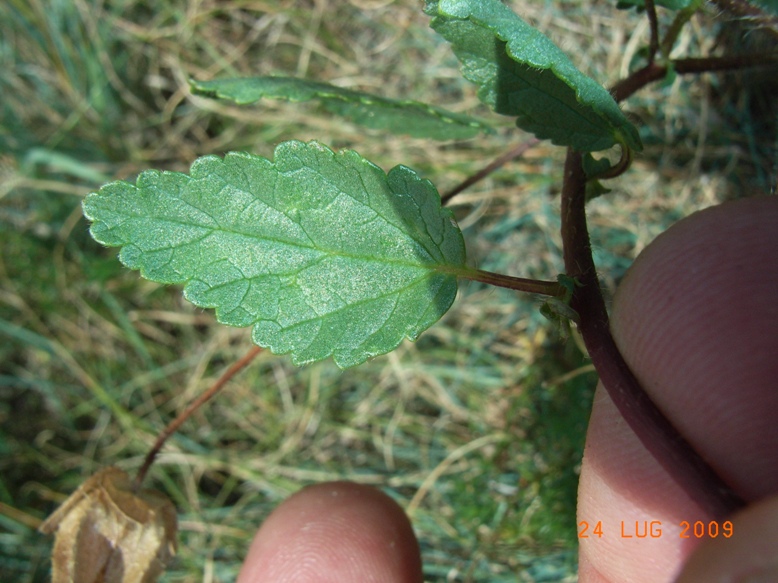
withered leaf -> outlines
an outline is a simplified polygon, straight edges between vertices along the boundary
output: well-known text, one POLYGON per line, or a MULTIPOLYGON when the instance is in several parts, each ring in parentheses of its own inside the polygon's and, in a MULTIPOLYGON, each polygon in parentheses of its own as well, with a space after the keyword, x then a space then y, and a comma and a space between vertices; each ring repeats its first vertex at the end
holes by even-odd
POLYGON ((177 525, 175 507, 169 499, 158 491, 145 489, 135 494, 132 490, 132 481, 124 471, 109 466, 90 477, 40 526, 40 531, 47 534, 56 533, 52 556, 52 583, 155 583, 171 557, 175 554, 177 525))

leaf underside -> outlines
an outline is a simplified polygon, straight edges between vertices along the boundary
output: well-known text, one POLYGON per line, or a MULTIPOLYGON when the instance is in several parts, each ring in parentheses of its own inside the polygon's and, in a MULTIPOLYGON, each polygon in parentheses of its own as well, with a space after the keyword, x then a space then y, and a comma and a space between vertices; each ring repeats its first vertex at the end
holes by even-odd
POLYGON ((356 123, 374 129, 386 130, 393 133, 410 135, 414 137, 440 140, 463 139, 474 137, 480 132, 489 131, 489 127, 477 119, 419 102, 406 100, 394 100, 367 93, 355 91, 320 82, 290 77, 251 77, 202 81, 189 80, 194 93, 233 101, 238 104, 252 104, 264 98, 284 99, 294 102, 318 100, 328 111, 350 119, 356 123))
POLYGON ((517 117, 516 125, 540 138, 584 152, 604 150, 619 142, 635 150, 641 150, 641 143, 636 129, 626 118, 608 91, 595 81, 578 70, 561 50, 543 34, 526 23, 498 0, 428 0, 425 11, 432 16, 431 27, 449 41, 461 64, 463 75, 479 86, 478 97, 498 113, 517 117))
POLYGON ((396 348, 403 338, 414 340, 448 310, 457 292, 456 270, 465 264, 464 241, 449 209, 441 209, 440 198, 433 185, 402 165, 386 173, 351 150, 335 153, 319 143, 291 142, 278 145, 273 161, 246 153, 202 157, 194 162, 189 173, 145 171, 134 184, 116 181, 87 196, 82 206, 96 240, 108 246, 121 246, 120 261, 151 281, 184 284, 184 297, 200 307, 215 308, 218 321, 233 326, 253 326, 253 342, 276 353, 289 353, 296 365, 331 357, 341 367, 349 367, 396 348))

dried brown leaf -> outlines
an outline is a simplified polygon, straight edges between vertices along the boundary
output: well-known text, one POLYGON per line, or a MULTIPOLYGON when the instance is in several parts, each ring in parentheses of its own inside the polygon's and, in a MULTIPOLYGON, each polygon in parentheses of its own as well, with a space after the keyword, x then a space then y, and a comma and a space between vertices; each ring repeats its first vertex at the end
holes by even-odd
POLYGON ((40 527, 40 531, 47 534, 56 533, 52 557, 52 583, 155 583, 171 557, 175 555, 177 525, 175 507, 169 499, 158 491, 144 489, 134 494, 130 477, 118 468, 108 467, 89 477, 40 527))

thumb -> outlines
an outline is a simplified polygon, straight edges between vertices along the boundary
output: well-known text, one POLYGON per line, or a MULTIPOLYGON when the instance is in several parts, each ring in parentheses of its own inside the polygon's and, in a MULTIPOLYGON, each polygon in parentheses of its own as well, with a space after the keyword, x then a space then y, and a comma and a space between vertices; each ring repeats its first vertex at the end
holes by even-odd
POLYGON ((767 583, 778 581, 778 497, 771 497, 750 506, 731 518, 733 525, 731 538, 707 539, 698 546, 685 565, 676 583, 767 583))

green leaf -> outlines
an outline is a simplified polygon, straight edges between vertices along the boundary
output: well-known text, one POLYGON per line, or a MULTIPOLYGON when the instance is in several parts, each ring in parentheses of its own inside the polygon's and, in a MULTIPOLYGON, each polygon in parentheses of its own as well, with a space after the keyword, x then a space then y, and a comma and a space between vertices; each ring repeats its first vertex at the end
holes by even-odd
POLYGON ((498 0, 428 0, 425 11, 433 17, 431 26, 452 44, 454 51, 461 63, 464 76, 479 86, 478 97, 498 113, 517 117, 517 125, 543 139, 581 151, 594 151, 606 149, 618 142, 637 151, 642 148, 636 128, 625 117, 607 90, 577 69, 563 52, 544 35, 526 23, 498 0))
POLYGON ((340 367, 349 367, 396 348, 403 338, 414 340, 448 310, 457 292, 456 274, 465 264, 464 241, 450 211, 441 208, 440 197, 432 184, 400 165, 387 173, 352 151, 333 152, 321 144, 291 141, 278 145, 273 161, 246 153, 229 153, 224 159, 210 155, 194 161, 189 173, 145 171, 134 184, 113 181, 85 198, 84 215, 92 221, 91 234, 98 241, 109 246, 121 246, 120 261, 148 279, 164 283, 185 283, 184 296, 198 306, 215 309, 218 321, 233 326, 253 326, 253 341, 278 353, 289 353, 298 365, 332 356, 340 367))
POLYGON ((406 100, 394 100, 366 93, 354 91, 319 82, 289 77, 253 77, 204 81, 189 80, 194 93, 233 101, 239 104, 252 104, 265 97, 300 102, 318 99, 327 110, 370 128, 386 130, 399 134, 407 134, 415 137, 442 140, 471 138, 480 132, 491 130, 488 126, 477 119, 423 103, 406 100))
POLYGON ((597 177, 602 175, 612 168, 611 162, 607 158, 595 159, 589 152, 583 156, 583 168, 587 177, 585 197, 588 202, 602 195, 610 192, 610 189, 606 188, 597 177))
POLYGON ((596 160, 590 153, 583 156, 582 165, 585 173, 588 179, 596 178, 609 170, 612 166, 611 162, 605 157, 596 160))

